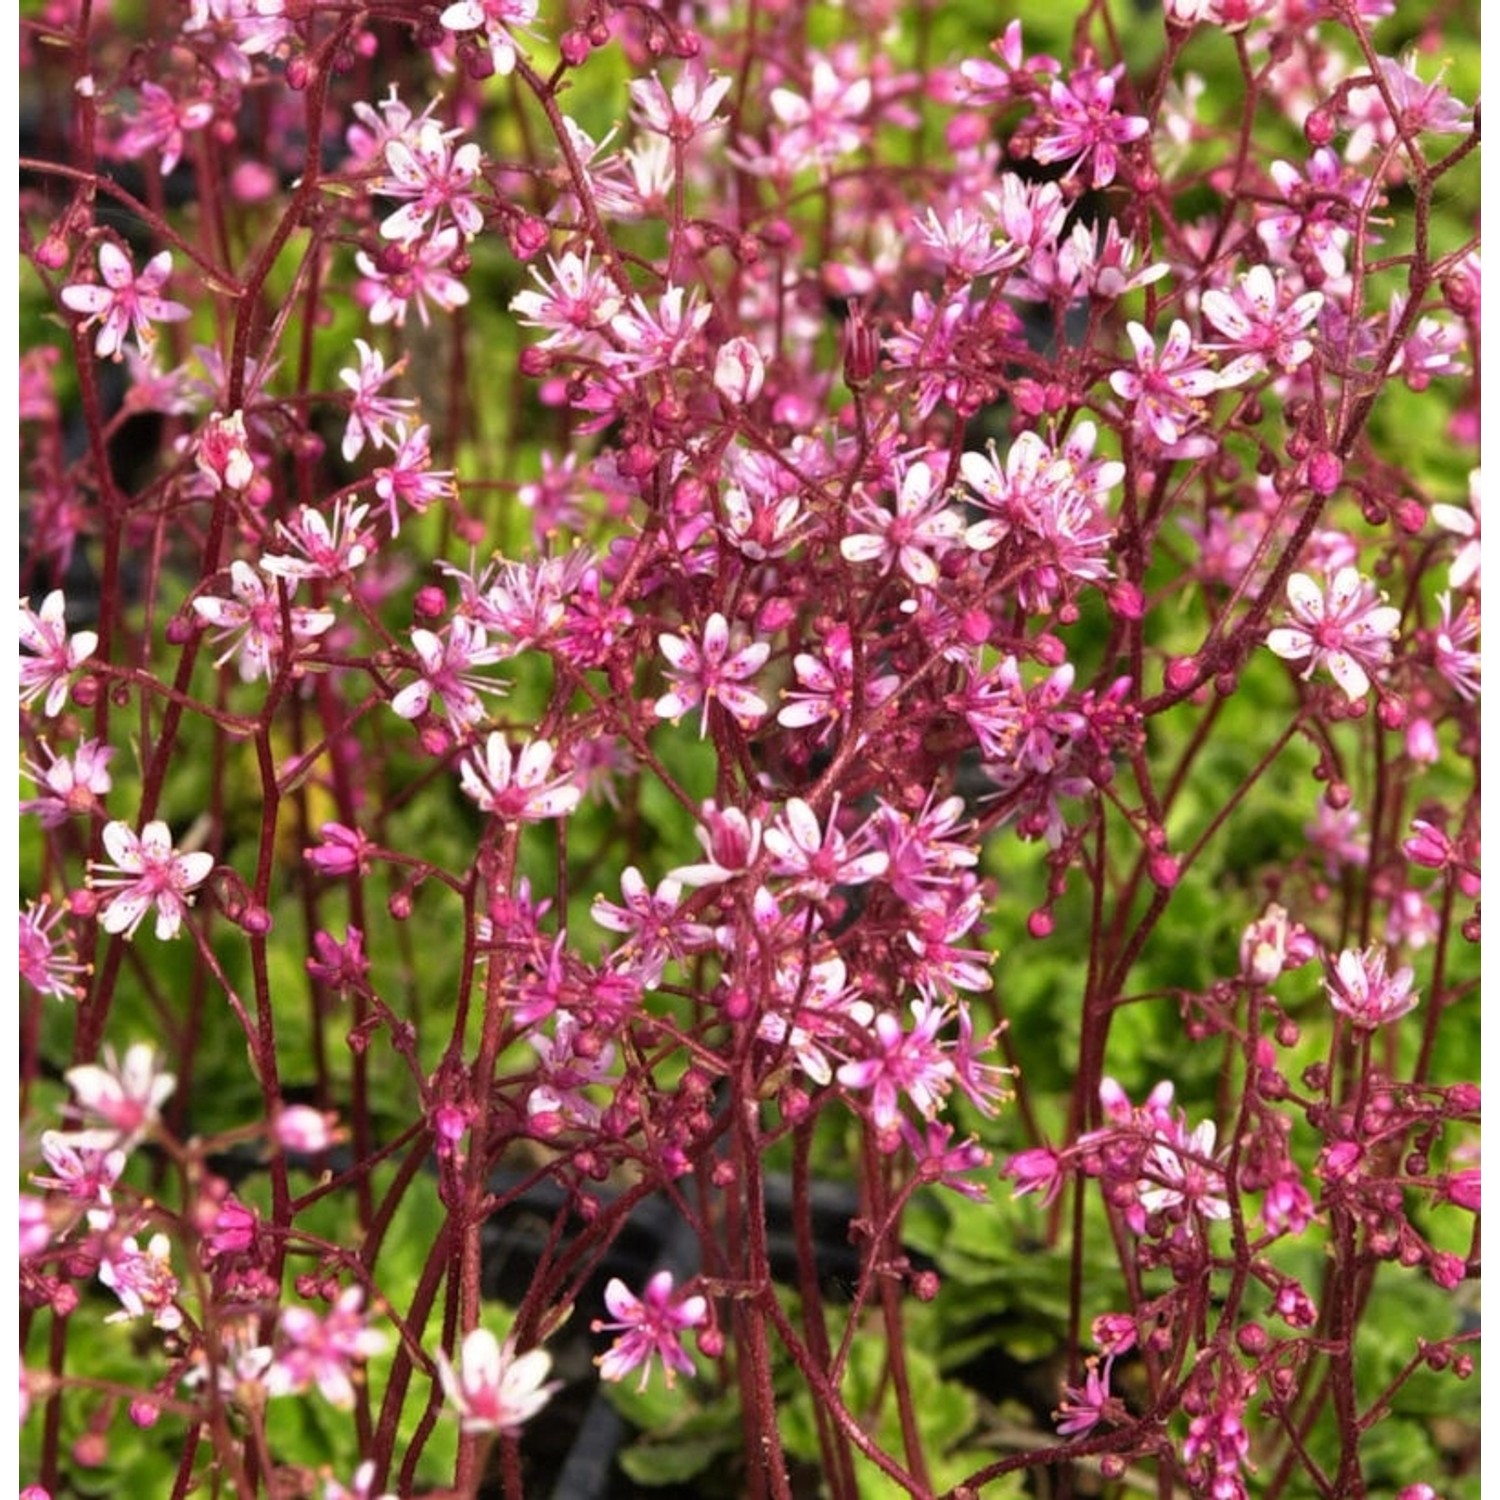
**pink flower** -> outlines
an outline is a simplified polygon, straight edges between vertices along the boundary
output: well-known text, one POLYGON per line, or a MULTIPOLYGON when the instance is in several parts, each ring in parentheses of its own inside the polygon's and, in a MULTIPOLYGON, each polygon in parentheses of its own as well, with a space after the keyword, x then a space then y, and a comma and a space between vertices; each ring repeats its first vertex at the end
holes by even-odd
POLYGON ((1324 590, 1307 574, 1295 573, 1288 580, 1287 593, 1295 625, 1274 629, 1267 635, 1267 647, 1284 659, 1307 664, 1302 676, 1305 681, 1319 666, 1325 667, 1351 702, 1363 697, 1370 689, 1370 672, 1388 663, 1400 620, 1399 609, 1382 604, 1373 586, 1351 566, 1339 568, 1324 590))
POLYGON ((459 735, 485 718, 485 706, 479 694, 503 695, 509 688, 505 682, 474 670, 479 667, 492 665, 510 654, 503 646, 490 644, 482 628, 460 615, 451 621, 446 639, 422 628, 411 630, 412 645, 420 661, 420 677, 399 691, 392 700, 391 707, 402 719, 416 719, 427 712, 433 693, 440 697, 450 724, 459 735))
POLYGON ((675 1373, 694 1374, 694 1363, 682 1345, 681 1334, 687 1329, 704 1325, 708 1316, 707 1299, 700 1295, 682 1296, 674 1292, 674 1279, 670 1271, 660 1271, 651 1278, 639 1299, 616 1277, 605 1288, 604 1301, 615 1321, 594 1320, 593 1331, 619 1330, 622 1334, 597 1362, 603 1380, 619 1381, 636 1368, 642 1370, 639 1389, 644 1390, 650 1375, 650 1360, 660 1356, 669 1389, 674 1383, 675 1373))
POLYGON ((326 1113, 305 1105, 290 1105, 278 1110, 272 1129, 273 1138, 286 1151, 307 1154, 314 1154, 326 1151, 342 1137, 337 1127, 337 1116, 331 1112, 326 1113))
POLYGON ((1205 398, 1221 388, 1248 377, 1248 371, 1236 371, 1234 380, 1211 369, 1202 348, 1195 348, 1189 326, 1180 319, 1173 322, 1159 354, 1151 334, 1138 322, 1127 323, 1127 331, 1135 351, 1135 370, 1116 370, 1108 379, 1116 394, 1134 405, 1137 430, 1150 433, 1159 443, 1171 448, 1206 415, 1205 398))
POLYGON ((20 657, 20 702, 27 707, 46 691, 43 715, 54 718, 61 710, 67 697, 71 676, 96 648, 99 639, 94 631, 80 631, 69 636, 65 622, 66 602, 62 590, 53 590, 45 598, 39 611, 33 611, 23 600, 19 607, 20 644, 30 655, 20 657))
POLYGON ((182 1325, 183 1315, 176 1302, 179 1285, 171 1270, 169 1240, 165 1234, 153 1235, 145 1251, 141 1249, 133 1236, 125 1238, 121 1244, 107 1248, 99 1266, 98 1279, 116 1293, 122 1309, 105 1320, 113 1322, 150 1314, 155 1327, 169 1333, 182 1325))
POLYGON ((706 73, 700 66, 689 65, 681 73, 668 91, 656 73, 629 85, 633 121, 644 130, 658 134, 679 145, 685 144, 695 135, 723 124, 714 114, 734 83, 731 77, 706 73))
POLYGON ((1085 1383, 1082 1389, 1064 1385, 1059 1409, 1054 1413, 1059 1437, 1079 1436, 1092 1430, 1101 1420, 1114 1421, 1123 1415, 1123 1407, 1117 1398, 1112 1398, 1108 1392, 1112 1358, 1106 1358, 1101 1372, 1097 1359, 1090 1358, 1087 1363, 1085 1383))
POLYGON ((362 1309, 364 1290, 357 1285, 343 1289, 325 1317, 304 1306, 284 1307, 278 1323, 283 1342, 268 1372, 266 1382, 271 1395, 300 1393, 315 1384, 328 1402, 341 1409, 351 1408, 356 1397, 350 1367, 384 1351, 388 1343, 385 1333, 367 1327, 362 1309))
POLYGON ((1225 1181, 1215 1162, 1216 1127, 1213 1121, 1206 1119, 1185 1136, 1180 1125, 1174 1121, 1170 1138, 1158 1141, 1147 1153, 1144 1165, 1148 1178, 1139 1185, 1139 1202, 1150 1214, 1178 1207, 1210 1219, 1221 1220, 1229 1218, 1230 1208, 1224 1197, 1225 1181))
POLYGON ((107 768, 114 749, 91 739, 81 742, 72 757, 57 757, 44 745, 50 763, 45 768, 29 763, 24 764, 24 773, 37 784, 41 796, 20 801, 18 810, 21 814, 36 813, 43 827, 56 827, 72 816, 89 814, 99 809, 100 799, 113 785, 107 768))
POLYGON ((168 90, 149 80, 141 80, 136 110, 125 117, 125 128, 116 141, 115 148, 121 157, 132 160, 137 159, 153 148, 160 148, 160 169, 164 177, 174 170, 183 155, 185 131, 201 129, 214 118, 214 103, 208 98, 177 100, 168 90))
POLYGON ((470 295, 466 286, 448 268, 462 242, 458 229, 449 225, 421 241, 385 245, 377 258, 364 251, 356 252, 355 263, 363 278, 356 288, 356 298, 369 309, 370 322, 377 327, 387 323, 403 329, 409 308, 414 302, 424 329, 430 325, 428 302, 448 313, 469 303, 470 295))
POLYGON ((102 832, 103 844, 113 863, 89 862, 89 886, 109 892, 99 918, 105 932, 132 937, 149 908, 156 906, 155 936, 166 941, 178 933, 185 910, 192 904, 191 893, 206 879, 214 864, 214 856, 208 852, 176 853, 168 825, 161 821, 149 822, 139 836, 123 821, 109 822, 102 832))
POLYGON ((623 305, 621 295, 604 267, 592 267, 588 247, 581 256, 568 252, 559 260, 548 256, 553 281, 549 282, 534 265, 529 271, 540 290, 525 289, 513 297, 509 306, 522 326, 546 329, 548 336, 537 346, 544 349, 578 349, 610 322, 623 305))
POLYGON ((687 636, 664 634, 658 637, 658 645, 670 664, 673 688, 655 702, 656 717, 674 720, 701 702, 700 739, 706 732, 708 704, 717 702, 745 731, 753 728, 769 711, 763 698, 743 684, 764 665, 771 652, 769 643, 757 642, 731 653, 729 625, 723 615, 715 611, 704 625, 700 645, 687 636))
POLYGON ((1325 982, 1331 1004, 1361 1030, 1370 1030, 1398 1019, 1417 1006, 1418 997, 1412 993, 1413 970, 1407 965, 1387 976, 1387 953, 1383 947, 1372 945, 1363 951, 1346 949, 1338 955, 1325 982))
POLYGON ((765 849, 773 856, 773 873, 796 878, 797 888, 820 900, 839 885, 863 885, 882 876, 889 866, 889 855, 885 850, 871 847, 875 839, 875 827, 868 820, 852 838, 846 838, 838 827, 840 803, 836 794, 824 826, 809 803, 798 797, 789 799, 783 812, 764 836, 765 849))
POLYGON ((393 138, 385 144, 385 160, 390 173, 373 184, 374 191, 389 197, 408 200, 404 206, 381 221, 380 232, 385 239, 409 244, 427 234, 430 222, 435 234, 450 217, 464 238, 472 238, 483 226, 483 213, 473 197, 482 162, 481 148, 471 141, 454 150, 450 141, 459 132, 444 132, 436 121, 422 118, 404 137, 393 138))
POLYGON ((473 749, 460 765, 462 789, 476 801, 482 810, 507 819, 531 822, 564 816, 575 809, 582 797, 582 789, 569 775, 549 779, 556 753, 548 740, 531 740, 515 757, 504 734, 496 732, 489 734, 484 750, 473 749))
POLYGON ((61 1000, 80 996, 85 992, 78 978, 89 971, 89 966, 79 962, 66 938, 54 938, 53 930, 67 915, 67 906, 51 907, 45 896, 41 901, 31 902, 19 915, 19 975, 40 994, 61 1000))
POLYGON ((395 448, 416 403, 413 399, 380 395, 381 388, 401 373, 405 363, 404 358, 387 371, 383 355, 360 338, 355 338, 358 367, 340 371, 340 379, 353 393, 341 449, 344 460, 349 463, 359 456, 367 440, 376 448, 395 448))
POLYGON ((1325 296, 1314 290, 1288 299, 1284 279, 1262 264, 1242 274, 1231 292, 1212 288, 1202 294, 1201 305, 1204 318, 1225 336, 1225 342, 1204 347, 1232 350, 1238 355, 1221 374, 1226 383, 1253 376, 1272 366, 1289 374, 1312 356, 1313 342, 1306 336, 1322 308, 1325 296))
POLYGON ((1006 1163, 1001 1174, 1015 1181, 1014 1197, 1019 1197, 1034 1192, 1040 1192, 1042 1205, 1047 1206, 1056 1200, 1067 1178, 1063 1160, 1058 1153, 1050 1148, 1032 1148, 1013 1155, 1006 1163))
MULTIPOLYGON (((226 647, 214 664, 220 667, 237 656, 240 680, 273 679, 281 668, 284 653, 282 589, 289 593, 296 583, 281 585, 263 578, 250 564, 236 558, 230 565, 230 596, 204 595, 192 600, 195 613, 213 629, 214 641, 226 647)), ((293 606, 289 608, 293 657, 334 626, 336 615, 327 609, 293 606)))
POLYGON ((459 1410, 463 1431, 513 1433, 545 1406, 561 1383, 544 1383, 551 1366, 551 1355, 538 1347, 518 1356, 509 1341, 502 1347, 490 1331, 477 1327, 464 1338, 457 1371, 441 1350, 436 1357, 442 1385, 448 1400, 459 1410))
POLYGON ((871 1114, 877 1129, 884 1134, 896 1131, 900 1123, 899 1099, 904 1093, 924 1119, 934 1119, 953 1082, 955 1068, 937 1034, 950 1015, 946 1006, 919 999, 910 1003, 914 1024, 910 1032, 904 1031, 898 1016, 886 1011, 875 1016, 873 1032, 865 1041, 871 1055, 842 1065, 836 1075, 840 1084, 849 1089, 871 1089, 871 1114))
POLYGON ((1124 66, 1105 72, 1088 65, 1077 70, 1068 80, 1054 79, 1036 127, 1033 158, 1042 165, 1069 160, 1071 173, 1093 157, 1092 186, 1100 189, 1114 180, 1118 164, 1118 148, 1146 134, 1150 125, 1145 117, 1121 115, 1113 107, 1116 86, 1124 66))
POLYGON ((155 255, 137 277, 126 253, 111 240, 99 245, 98 260, 103 283, 75 283, 62 287, 59 298, 69 310, 88 314, 82 328, 100 324, 94 348, 98 357, 120 359, 125 336, 133 330, 138 347, 145 354, 156 339, 150 321, 183 321, 191 316, 189 308, 158 296, 171 270, 171 256, 166 250, 155 255))
POLYGON ((362 525, 370 507, 366 504, 348 504, 347 497, 336 500, 329 518, 306 506, 299 507, 290 523, 277 522, 276 534, 291 550, 286 553, 262 553, 259 569, 270 576, 294 581, 316 578, 333 580, 358 570, 369 557, 375 545, 375 531, 362 525))
POLYGON ((137 1043, 128 1048, 122 1063, 108 1044, 103 1048, 103 1064, 82 1064, 66 1070, 64 1077, 75 1097, 69 1112, 100 1124, 100 1128, 69 1133, 73 1144, 128 1149, 158 1121, 160 1106, 175 1090, 176 1076, 158 1070, 157 1055, 149 1044, 137 1043))
POLYGON ((965 531, 961 514, 946 505, 946 496, 927 462, 919 460, 906 465, 900 475, 894 513, 867 501, 857 502, 853 514, 854 523, 864 528, 844 537, 839 547, 844 558, 852 562, 879 562, 885 572, 897 566, 910 582, 921 587, 932 587, 939 578, 938 562, 965 531))
POLYGON ((432 471, 428 425, 423 425, 410 432, 401 428, 397 449, 389 465, 378 466, 372 471, 376 495, 386 504, 393 538, 400 532, 400 506, 404 505, 421 515, 436 501, 450 498, 456 493, 453 471, 432 471))
POLYGON ((442 11, 439 19, 442 27, 455 32, 482 31, 489 49, 495 72, 501 76, 509 75, 514 69, 518 52, 511 31, 526 29, 537 16, 537 0, 456 0, 442 11))

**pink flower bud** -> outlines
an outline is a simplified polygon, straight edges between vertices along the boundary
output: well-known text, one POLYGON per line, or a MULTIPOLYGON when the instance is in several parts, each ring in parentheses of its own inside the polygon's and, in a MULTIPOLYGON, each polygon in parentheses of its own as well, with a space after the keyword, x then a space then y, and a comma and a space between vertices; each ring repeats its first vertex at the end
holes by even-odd
POLYGON ((255 466, 249 450, 243 413, 237 411, 226 416, 216 412, 212 413, 199 434, 195 454, 196 466, 216 495, 222 490, 240 494, 249 488, 256 476, 255 466))
POLYGON ((1429 1271, 1434 1281, 1445 1290, 1452 1290, 1464 1280, 1466 1275, 1466 1264, 1462 1257, 1444 1252, 1437 1252, 1432 1255, 1428 1265, 1429 1271))
POLYGON ((1326 450, 1319 450, 1309 455, 1307 462, 1307 481, 1310 489, 1316 494, 1325 498, 1332 495, 1339 487, 1342 477, 1342 463, 1336 455, 1326 450))
POLYGON ((1446 1201, 1477 1214, 1481 1209, 1481 1169, 1467 1169, 1442 1178, 1440 1194, 1446 1201))
POLYGON ((737 337, 730 340, 720 348, 716 357, 713 380, 715 388, 725 400, 736 406, 746 406, 754 402, 763 389, 765 377, 764 364, 758 349, 748 338, 737 337))
POLYGON ((318 873, 329 876, 343 875, 356 872, 363 876, 369 872, 369 853, 374 847, 360 831, 334 822, 322 824, 319 833, 322 843, 305 851, 305 857, 318 873))
POLYGON ((309 1106, 293 1105, 283 1108, 277 1115, 274 1126, 274 1135, 278 1143, 284 1150, 306 1154, 313 1154, 328 1150, 340 1137, 335 1127, 337 1116, 331 1113, 325 1115, 309 1106))

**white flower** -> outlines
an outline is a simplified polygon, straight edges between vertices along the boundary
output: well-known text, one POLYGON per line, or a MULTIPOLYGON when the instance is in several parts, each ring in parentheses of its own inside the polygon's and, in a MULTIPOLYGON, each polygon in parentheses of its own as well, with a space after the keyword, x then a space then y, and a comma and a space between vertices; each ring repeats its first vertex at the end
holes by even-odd
POLYGON ((457 1371, 441 1350, 436 1357, 443 1389, 459 1414, 464 1432, 496 1431, 511 1434, 541 1410, 560 1386, 560 1382, 544 1383, 551 1367, 551 1355, 538 1347, 518 1356, 508 1341, 503 1347, 487 1329, 476 1328, 464 1338, 457 1371))

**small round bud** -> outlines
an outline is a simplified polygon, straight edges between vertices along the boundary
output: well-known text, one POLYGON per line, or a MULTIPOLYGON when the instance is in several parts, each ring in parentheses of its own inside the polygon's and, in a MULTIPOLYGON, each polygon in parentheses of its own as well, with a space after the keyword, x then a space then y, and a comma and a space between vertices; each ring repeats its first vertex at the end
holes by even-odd
POLYGON ((941 1288, 940 1276, 935 1272, 930 1270, 923 1270, 914 1275, 911 1282, 913 1294, 920 1302, 931 1302, 936 1298, 941 1288))
POLYGON ((1342 462, 1336 455, 1326 450, 1318 450, 1310 455, 1307 461, 1307 478, 1309 486, 1315 494, 1325 498, 1332 495, 1338 489, 1342 479, 1342 462))
POLYGON ((1190 691, 1198 680, 1200 671, 1199 664, 1194 657, 1178 657, 1172 659, 1167 663, 1164 673, 1164 682, 1170 691, 1183 693, 1190 691))
POLYGON ((446 608, 446 598, 443 590, 437 585, 427 585, 418 590, 413 603, 413 614, 420 618, 433 619, 440 617, 446 608))
POLYGON ((109 1449, 107 1435, 103 1433, 88 1432, 79 1437, 75 1442, 72 1449, 72 1458, 82 1468, 99 1468, 108 1461, 109 1449))
POLYGON ((1127 1464, 1125 1458, 1119 1454, 1110 1453, 1102 1456, 1099 1461, 1100 1476, 1108 1480, 1117 1480, 1123 1478, 1127 1470, 1127 1464))
POLYGON ((715 1327, 707 1327, 697 1333, 696 1340, 698 1348, 707 1358, 716 1359, 722 1357, 725 1349, 725 1339, 722 1331, 715 1327))
POLYGON ((1044 907, 1033 911, 1028 917, 1027 922, 1028 933, 1031 937, 1038 940, 1044 939, 1050 936, 1054 928, 1054 918, 1052 912, 1044 907))
POLYGON ((1330 110, 1320 107, 1310 112, 1304 123, 1304 132, 1308 141, 1315 149, 1325 147, 1331 143, 1335 133, 1335 122, 1330 110))
POLYGON ((1270 1342, 1267 1332, 1259 1323, 1251 1322, 1243 1325, 1237 1330, 1236 1339, 1241 1352, 1251 1357, 1258 1357, 1266 1352, 1270 1342))
POLYGON ((131 1401, 129 1408, 129 1419, 137 1428, 148 1429, 154 1426, 159 1419, 161 1411, 160 1406, 152 1399, 145 1397, 137 1397, 131 1401))

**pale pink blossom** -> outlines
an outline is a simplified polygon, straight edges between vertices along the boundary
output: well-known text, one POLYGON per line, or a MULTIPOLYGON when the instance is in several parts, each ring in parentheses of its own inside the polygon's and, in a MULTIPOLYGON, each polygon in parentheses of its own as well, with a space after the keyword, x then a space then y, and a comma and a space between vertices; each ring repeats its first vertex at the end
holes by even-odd
POLYGON ((518 1356, 511 1342, 502 1346, 488 1330, 477 1327, 464 1338, 456 1370, 441 1350, 436 1357, 444 1393, 460 1414, 461 1426, 466 1432, 497 1432, 513 1434, 543 1408, 561 1384, 545 1382, 551 1367, 551 1355, 538 1347, 518 1356))
POLYGON ((466 240, 475 236, 483 226, 483 214, 474 195, 481 181, 482 151, 476 143, 468 142, 454 149, 452 142, 458 131, 445 132, 436 121, 423 118, 404 136, 388 140, 384 149, 388 174, 372 184, 374 191, 388 197, 408 200, 380 223, 380 234, 387 240, 410 242, 441 230, 450 219, 466 240))
MULTIPOLYGON (((285 651, 282 592, 274 579, 268 582, 249 564, 236 558, 230 565, 230 596, 206 594, 193 600, 194 612, 212 628, 215 641, 225 648, 214 664, 219 667, 237 656, 239 675, 244 682, 274 678, 282 666, 285 651)), ((292 654, 294 658, 333 626, 336 618, 332 610, 291 605, 287 612, 291 624, 292 654)), ((296 584, 283 581, 282 586, 289 591, 296 584)))
POLYGON ((404 427, 399 431, 396 451, 389 464, 376 466, 372 473, 376 495, 385 503, 393 537, 400 532, 401 507, 405 506, 415 513, 422 514, 435 502, 453 498, 457 493, 454 471, 433 470, 428 426, 424 424, 409 432, 404 427))
POLYGON ((134 1236, 125 1237, 119 1245, 107 1247, 99 1265, 98 1278, 114 1292, 121 1304, 121 1310, 105 1318, 107 1323, 150 1315, 153 1325, 164 1332, 170 1332, 182 1326, 183 1314, 176 1302, 179 1284, 171 1270, 171 1246, 166 1234, 155 1234, 143 1251, 134 1236))
POLYGON ((331 1404, 343 1410, 353 1406, 355 1397, 351 1368, 386 1350, 388 1339, 383 1332, 368 1327, 363 1309, 363 1288, 353 1285, 342 1290, 326 1314, 321 1316, 309 1308, 297 1305, 284 1306, 279 1319, 280 1342, 265 1379, 271 1395, 299 1393, 314 1385, 331 1404))
POLYGON ((66 700, 72 675, 94 652, 99 641, 94 631, 76 631, 70 637, 66 624, 66 602, 62 590, 53 590, 45 598, 39 610, 33 611, 23 599, 19 606, 19 641, 26 654, 21 656, 19 673, 21 705, 28 706, 45 692, 43 715, 54 718, 61 710, 66 700))
POLYGON ((534 740, 524 745, 517 757, 503 734, 497 731, 488 736, 484 749, 473 749, 459 765, 463 790, 476 801, 482 810, 506 819, 529 822, 564 816, 574 810, 582 798, 582 789, 571 775, 551 777, 556 752, 548 740, 534 740))
POLYGON ((1415 974, 1409 966, 1404 966, 1387 975, 1387 951, 1380 945, 1372 945, 1363 950, 1344 949, 1331 964, 1325 986, 1334 1009, 1349 1017, 1354 1026, 1362 1030, 1370 1030, 1398 1019, 1416 1007, 1419 997, 1411 991, 1415 974))
POLYGON ((20 801, 18 810, 22 815, 35 813, 43 827, 56 827, 74 815, 87 815, 102 810, 100 799, 111 789, 112 781, 107 766, 114 753, 114 748, 89 739, 81 742, 71 756, 56 756, 45 743, 42 747, 50 762, 44 767, 32 762, 23 762, 23 773, 37 785, 40 796, 20 801))
POLYGON ((526 30, 537 17, 537 0, 455 0, 440 13, 439 21, 445 29, 459 33, 481 31, 488 48, 496 74, 507 77, 515 68, 517 50, 513 33, 526 30))
POLYGON ((731 652, 729 624, 721 613, 710 614, 697 641, 690 636, 665 633, 658 637, 658 645, 669 664, 673 688, 655 701, 654 710, 658 718, 674 720, 701 703, 700 737, 706 734, 709 705, 716 703, 732 716, 742 729, 750 730, 768 714, 768 704, 745 683, 766 663, 771 649, 768 642, 756 642, 731 652))
POLYGON ((1370 673, 1389 663, 1400 619, 1399 609, 1382 603, 1373 586, 1352 567, 1342 567, 1322 588, 1307 574, 1295 573, 1288 580, 1287 593, 1294 625, 1273 629, 1267 636, 1267 646, 1286 661, 1307 663, 1301 675, 1305 681, 1320 666, 1326 669, 1351 702, 1365 696, 1371 685, 1370 673))
POLYGON ((175 938, 195 890, 205 880, 215 864, 213 854, 204 851, 180 853, 174 848, 170 829, 164 821, 149 821, 139 835, 125 821, 107 823, 101 837, 110 862, 89 862, 89 887, 107 893, 98 919, 105 932, 132 937, 149 909, 156 908, 155 934, 160 940, 175 938))
POLYGON ((381 395, 381 388, 401 374, 405 367, 404 357, 388 370, 382 354, 360 338, 354 340, 358 358, 358 366, 340 371, 340 380, 353 392, 341 449, 344 460, 349 463, 358 457, 367 441, 376 448, 395 448, 417 403, 413 399, 381 395))
POLYGON ((156 335, 150 323, 183 321, 192 315, 186 306, 159 296, 171 270, 170 252, 158 252, 137 276, 127 254, 113 241, 104 241, 99 245, 98 260, 102 283, 80 282, 63 286, 59 298, 69 310, 87 314, 83 329, 99 324, 94 351, 101 358, 120 359, 126 336, 133 332, 138 346, 144 354, 153 345, 156 335))

